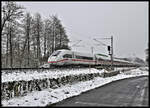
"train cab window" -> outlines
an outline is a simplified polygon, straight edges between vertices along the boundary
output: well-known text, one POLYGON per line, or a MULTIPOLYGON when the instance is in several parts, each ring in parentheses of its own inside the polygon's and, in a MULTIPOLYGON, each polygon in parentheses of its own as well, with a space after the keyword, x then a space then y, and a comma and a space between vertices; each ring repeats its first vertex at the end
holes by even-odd
POLYGON ((70 54, 67 54, 63 55, 63 58, 72 58, 72 55, 70 54))
POLYGON ((56 56, 60 54, 61 51, 55 51, 52 55, 52 56, 56 56))

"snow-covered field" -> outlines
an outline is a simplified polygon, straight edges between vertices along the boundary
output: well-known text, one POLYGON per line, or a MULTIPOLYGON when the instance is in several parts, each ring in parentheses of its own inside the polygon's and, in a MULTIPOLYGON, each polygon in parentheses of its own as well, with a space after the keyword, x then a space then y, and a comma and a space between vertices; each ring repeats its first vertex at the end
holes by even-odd
MULTIPOLYGON (((64 86, 60 87, 56 89, 50 89, 52 88, 41 90, 43 91, 36 91, 32 92, 27 95, 26 96, 13 98, 9 100, 3 100, 2 103, 3 106, 44 106, 49 105, 53 103, 55 103, 67 98, 81 94, 82 92, 86 92, 87 91, 111 82, 114 81, 127 78, 134 77, 138 76, 149 75, 148 70, 141 69, 137 68, 139 69, 134 69, 130 71, 119 74, 115 76, 105 78, 99 77, 94 78, 93 80, 81 82, 76 83, 71 85, 72 84, 68 84, 64 86)), ((85 72, 86 73, 88 72, 86 71, 93 72, 99 72, 99 70, 93 69, 89 70, 83 69, 82 71, 81 69, 79 73, 78 72, 76 73, 77 70, 76 69, 75 73, 70 71, 68 74, 75 74, 80 73, 80 74, 85 72)), ((35 77, 34 76, 30 77, 31 79, 34 78, 39 78, 40 75, 35 77)), ((60 74, 56 74, 56 77, 59 77, 62 73, 60 74)), ((45 78, 47 74, 48 75, 47 71, 46 73, 45 71, 45 78)), ((2 81, 5 82, 4 77, 2 81)), ((13 80, 18 80, 16 79, 10 79, 13 80)), ((63 75, 65 75, 64 72, 63 75)), ((100 72, 102 72, 101 70, 100 72)), ((27 78, 26 79, 27 81, 27 78)))

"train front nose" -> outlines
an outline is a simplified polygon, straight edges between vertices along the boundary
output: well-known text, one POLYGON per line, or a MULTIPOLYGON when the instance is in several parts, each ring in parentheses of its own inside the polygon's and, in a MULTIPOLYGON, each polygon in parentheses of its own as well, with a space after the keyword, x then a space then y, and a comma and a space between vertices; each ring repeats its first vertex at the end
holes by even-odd
POLYGON ((54 65, 57 63, 57 58, 55 56, 51 56, 50 58, 49 56, 48 62, 49 64, 54 65))
POLYGON ((61 51, 54 51, 56 52, 52 53, 53 54, 49 57, 48 62, 50 65, 56 65, 57 63, 58 58, 59 60, 59 55, 61 51))

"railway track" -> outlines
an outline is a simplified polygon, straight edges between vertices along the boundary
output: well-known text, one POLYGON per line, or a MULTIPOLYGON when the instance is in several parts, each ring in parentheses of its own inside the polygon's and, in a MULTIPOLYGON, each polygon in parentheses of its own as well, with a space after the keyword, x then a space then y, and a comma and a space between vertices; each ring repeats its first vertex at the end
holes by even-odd
POLYGON ((60 70, 72 69, 76 69, 87 68, 87 66, 56 66, 58 67, 44 68, 3 68, 2 67, 1 72, 6 74, 9 73, 13 73, 13 72, 17 73, 21 72, 28 73, 32 71, 35 71, 40 73, 41 72, 50 70, 53 71, 54 69, 54 71, 58 70, 62 71, 60 70))
MULTIPOLYGON (((45 69, 52 69, 65 68, 80 68, 91 67, 95 67, 93 68, 98 67, 110 67, 112 66, 107 64, 97 65, 84 65, 78 64, 80 65, 68 65, 56 66, 52 66, 48 68, 40 67, 42 68, 3 68, 0 70, 26 70, 30 69, 34 70, 45 69)), ((113 67, 140 67, 137 65, 113 65, 113 67)))
MULTIPOLYGON (((58 70, 71 69, 75 69, 88 68, 92 68, 103 69, 107 69, 111 68, 111 65, 100 65, 96 66, 86 65, 73 65, 75 66, 69 65, 65 65, 67 66, 54 66, 56 67, 53 66, 49 68, 4 68, 0 69, 3 70, 0 72, 4 73, 8 74, 6 73, 10 73, 14 72, 19 73, 20 71, 26 73, 31 71, 35 71, 40 72, 47 70, 55 70, 53 71, 58 70)), ((119 67, 117 68, 122 67, 138 67, 136 66, 114 66, 112 67, 116 68, 119 67)))

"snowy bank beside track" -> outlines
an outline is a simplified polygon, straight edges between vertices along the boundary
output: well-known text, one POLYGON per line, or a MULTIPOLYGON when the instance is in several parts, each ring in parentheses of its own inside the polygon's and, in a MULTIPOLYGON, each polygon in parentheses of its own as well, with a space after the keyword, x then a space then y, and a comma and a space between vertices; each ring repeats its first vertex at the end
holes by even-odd
POLYGON ((26 70, 19 70, 21 71, 17 70, 16 72, 11 72, 13 73, 9 72, 10 73, 5 72, 5 70, 2 70, 2 83, 7 82, 20 81, 24 80, 22 81, 28 81, 36 79, 52 78, 58 79, 56 78, 58 78, 71 75, 87 74, 89 73, 93 74, 94 73, 102 73, 105 71, 103 70, 100 71, 94 68, 74 68, 70 69, 59 69, 43 70, 30 70, 24 71, 26 70))
POLYGON ((57 70, 57 69, 52 71, 52 70, 40 72, 34 71, 24 73, 26 72, 22 72, 12 73, 6 74, 2 74, 2 82, 1 87, 2 95, 2 99, 9 99, 15 97, 28 95, 26 94, 29 93, 33 91, 40 91, 47 88, 52 88, 52 89, 60 87, 63 85, 68 84, 75 83, 81 81, 85 81, 93 79, 94 77, 101 76, 104 71, 104 70, 99 71, 99 70, 92 68, 86 68, 84 69, 75 69, 57 70))
MULTIPOLYGON (((66 84, 57 88, 46 88, 41 91, 36 91, 29 93, 28 94, 28 95, 21 97, 17 97, 7 100, 3 100, 2 103, 3 106, 43 106, 50 105, 52 104, 60 101, 67 98, 81 94, 81 93, 94 88, 99 87, 106 84, 110 83, 110 82, 122 79, 134 77, 139 76, 145 76, 149 75, 147 71, 142 70, 142 71, 139 69, 134 69, 130 71, 124 71, 117 75, 110 77, 103 78, 101 77, 93 77, 93 79, 89 80, 79 81, 75 83, 66 84)), ((97 71, 98 74, 98 70, 93 69, 95 70, 93 71, 97 71)), ((100 72, 101 74, 104 72, 100 72)))

